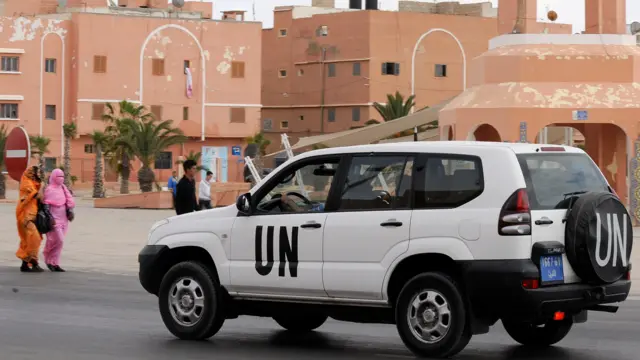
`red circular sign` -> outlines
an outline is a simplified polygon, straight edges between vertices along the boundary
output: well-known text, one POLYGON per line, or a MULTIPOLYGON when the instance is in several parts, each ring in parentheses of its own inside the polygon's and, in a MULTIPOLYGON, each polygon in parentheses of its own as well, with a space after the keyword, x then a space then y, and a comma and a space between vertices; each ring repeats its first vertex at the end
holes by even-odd
POLYGON ((24 172, 28 167, 31 156, 30 142, 29 137, 25 129, 21 125, 12 130, 7 137, 4 152, 4 158, 7 171, 11 178, 19 182, 24 172))

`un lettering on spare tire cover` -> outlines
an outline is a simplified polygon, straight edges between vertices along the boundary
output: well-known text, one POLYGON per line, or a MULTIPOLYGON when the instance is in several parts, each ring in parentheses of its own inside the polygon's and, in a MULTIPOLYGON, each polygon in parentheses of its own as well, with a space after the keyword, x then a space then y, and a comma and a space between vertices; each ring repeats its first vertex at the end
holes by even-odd
POLYGON ((597 284, 612 283, 621 279, 628 270, 633 242, 633 230, 631 220, 626 208, 615 195, 607 192, 591 193, 580 196, 575 202, 567 217, 565 233, 565 246, 568 260, 576 273, 584 281, 597 284))

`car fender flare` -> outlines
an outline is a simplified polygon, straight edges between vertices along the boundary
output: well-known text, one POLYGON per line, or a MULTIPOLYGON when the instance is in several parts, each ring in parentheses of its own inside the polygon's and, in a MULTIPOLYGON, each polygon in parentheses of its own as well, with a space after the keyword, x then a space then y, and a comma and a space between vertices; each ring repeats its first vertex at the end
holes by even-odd
POLYGON ((457 238, 443 237, 437 238, 425 238, 411 239, 407 250, 395 258, 387 270, 383 281, 382 288, 383 299, 388 301, 388 295, 386 289, 388 289, 389 282, 394 271, 399 264, 405 259, 415 255, 438 254, 447 256, 454 261, 468 261, 473 260, 473 256, 469 248, 464 241, 457 238))
POLYGON ((186 233, 174 234, 166 236, 159 240, 156 245, 166 245, 169 249, 173 249, 183 247, 195 247, 204 249, 210 256, 214 263, 217 270, 219 280, 221 285, 225 287, 230 286, 230 275, 229 268, 230 264, 220 238, 215 234, 208 232, 188 232, 186 233))

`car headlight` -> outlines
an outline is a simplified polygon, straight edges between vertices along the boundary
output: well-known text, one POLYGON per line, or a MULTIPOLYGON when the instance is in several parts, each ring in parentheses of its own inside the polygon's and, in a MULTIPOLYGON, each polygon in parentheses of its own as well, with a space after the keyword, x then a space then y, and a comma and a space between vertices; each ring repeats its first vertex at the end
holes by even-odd
POLYGON ((148 243, 151 239, 151 237, 154 231, 158 229, 160 227, 169 223, 169 220, 165 219, 164 219, 153 224, 149 231, 148 236, 148 243))

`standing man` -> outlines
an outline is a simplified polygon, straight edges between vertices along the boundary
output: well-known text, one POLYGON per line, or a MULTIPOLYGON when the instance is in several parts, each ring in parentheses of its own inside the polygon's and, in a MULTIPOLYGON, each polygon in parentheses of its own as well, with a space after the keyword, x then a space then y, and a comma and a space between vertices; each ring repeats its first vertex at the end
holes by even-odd
POLYGON ((175 210, 177 183, 177 172, 173 171, 171 176, 168 181, 168 189, 172 192, 173 206, 175 210))
POLYGON ((197 204, 195 184, 196 164, 194 160, 186 160, 183 164, 183 166, 185 173, 183 177, 179 181, 176 186, 176 195, 175 208, 177 215, 193 212, 198 210, 197 208, 198 204, 197 204))
POLYGON ((206 178, 201 180, 199 187, 199 202, 201 210, 208 209, 212 209, 211 202, 211 193, 210 191, 211 181, 213 174, 211 171, 206 171, 206 178))

